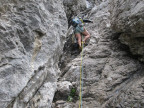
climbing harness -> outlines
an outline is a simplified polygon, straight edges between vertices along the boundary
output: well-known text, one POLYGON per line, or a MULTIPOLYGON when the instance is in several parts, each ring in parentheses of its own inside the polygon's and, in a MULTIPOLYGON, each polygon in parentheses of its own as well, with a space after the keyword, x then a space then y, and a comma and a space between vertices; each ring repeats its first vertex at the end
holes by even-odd
POLYGON ((81 55, 81 59, 80 72, 80 88, 79 99, 80 97, 79 102, 79 108, 82 108, 82 97, 83 83, 83 45, 84 43, 82 41, 82 48, 81 55))

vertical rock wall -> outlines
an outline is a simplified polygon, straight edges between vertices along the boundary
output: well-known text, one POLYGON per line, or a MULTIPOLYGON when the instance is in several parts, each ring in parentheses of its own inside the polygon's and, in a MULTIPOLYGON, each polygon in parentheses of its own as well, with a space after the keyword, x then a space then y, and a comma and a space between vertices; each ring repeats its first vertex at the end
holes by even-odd
POLYGON ((111 21, 112 27, 115 32, 120 34, 120 36, 119 38, 121 42, 122 43, 126 45, 130 48, 130 50, 133 55, 137 55, 139 60, 142 61, 144 61, 144 27, 144 1, 142 0, 111 0, 110 3, 111 3, 110 7, 112 8, 110 9, 111 15, 111 21))
POLYGON ((70 21, 73 16, 78 16, 76 15, 80 13, 80 12, 85 10, 86 8, 86 0, 63 0, 63 2, 65 9, 66 14, 69 22, 70 22, 70 21))
MULTIPOLYGON (((91 36, 89 44, 83 49, 83 92, 82 90, 83 96, 83 107, 86 108, 129 108, 133 107, 138 108, 142 108, 144 105, 144 76, 144 71, 143 64, 138 61, 138 59, 134 59, 131 54, 127 51, 127 47, 119 42, 119 36, 121 35, 114 26, 119 27, 118 24, 122 24, 121 27, 123 27, 127 30, 128 29, 125 23, 118 23, 121 22, 125 22, 125 20, 120 17, 116 17, 117 11, 114 11, 119 9, 116 4, 122 2, 126 5, 131 5, 126 3, 128 1, 122 0, 124 1, 118 0, 109 1, 107 0, 103 0, 100 4, 95 6, 92 10, 87 13, 84 18, 88 18, 93 20, 94 24, 86 24, 86 29, 90 32, 91 36), (111 12, 109 6, 113 6, 112 11, 112 14, 111 12), (112 2, 115 2, 114 5, 112 5, 112 2), (111 19, 115 19, 115 22, 111 19)), ((81 55, 77 55, 74 59, 69 62, 63 69, 61 77, 59 80, 59 83, 63 83, 66 85, 61 85, 57 92, 55 99, 53 108, 57 107, 60 108, 79 108, 79 100, 80 78, 81 55), (76 94, 73 96, 71 96, 71 86, 76 90, 76 94), (72 99, 69 99, 70 95, 72 99)), ((135 7, 131 8, 129 7, 130 10, 138 7, 137 5, 132 5, 135 7)), ((124 8, 123 13, 128 12, 124 8)), ((123 18, 127 17, 127 14, 124 14, 123 18)), ((135 4, 135 1, 128 0, 129 2, 133 2, 135 4)), ((139 29, 141 33, 144 30, 139 29)), ((127 31, 131 34, 134 32, 127 31)), ((139 35, 138 31, 135 35, 139 35)), ((136 44, 132 40, 131 43, 136 44)), ((118 4, 123 7, 123 4, 118 4)), ((144 16, 141 13, 140 17, 144 16)), ((140 13, 138 13, 133 16, 135 16, 140 13)), ((139 26, 141 26, 142 22, 139 26)), ((75 55, 71 55, 72 57, 75 55)), ((141 9, 141 7, 138 8, 141 9)), ((139 44, 142 45, 144 44, 139 44)), ((141 48, 143 47, 138 47, 141 48)))
POLYGON ((71 55, 72 61, 66 60, 71 62, 65 64, 61 73, 58 66, 59 57, 62 53, 62 50, 68 25, 66 15, 69 21, 72 16, 73 16, 84 10, 83 16, 87 19, 92 19, 94 23, 85 25, 87 30, 91 33, 91 38, 89 44, 84 48, 83 61, 83 108, 110 108, 133 107, 140 108, 144 106, 144 73, 143 64, 136 59, 133 59, 131 55, 127 50, 126 44, 134 55, 138 55, 139 60, 143 61, 143 2, 142 0, 87 0, 94 5, 91 11, 85 11, 86 7, 86 0, 22 0, 1 0, 0 5, 0 80, 0 108, 49 108, 53 107, 64 108, 77 108, 79 103, 79 94, 80 84, 79 86, 80 66, 81 60, 80 55, 71 55), (69 98, 72 88, 76 89, 75 95, 73 99, 69 98), (54 94, 56 99, 53 101, 54 94), (61 76, 58 81, 57 80, 59 76, 61 76))
POLYGON ((12 0, 1 0, 0 5, 0 65, 0 108, 7 108, 5 107, 14 108, 18 108, 35 107, 39 107, 50 108, 53 98, 56 87, 56 83, 58 75, 60 72, 57 64, 62 50, 65 38, 65 34, 67 29, 67 19, 64 11, 63 4, 61 0, 12 0))

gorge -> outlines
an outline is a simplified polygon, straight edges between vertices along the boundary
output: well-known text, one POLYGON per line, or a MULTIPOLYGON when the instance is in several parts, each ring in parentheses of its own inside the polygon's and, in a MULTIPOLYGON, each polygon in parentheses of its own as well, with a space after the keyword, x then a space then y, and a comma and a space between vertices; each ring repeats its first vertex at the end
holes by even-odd
POLYGON ((1 0, 0 5, 0 86, 0 108, 78 108, 79 104, 79 91, 80 87, 79 84, 80 74, 81 52, 72 41, 72 32, 70 24, 71 18, 75 16, 79 16, 88 19, 93 20, 93 23, 85 24, 86 29, 88 30, 91 36, 90 40, 87 43, 83 50, 83 108, 143 108, 144 104, 144 47, 144 0, 1 0), (70 96, 72 92, 74 96, 70 96))

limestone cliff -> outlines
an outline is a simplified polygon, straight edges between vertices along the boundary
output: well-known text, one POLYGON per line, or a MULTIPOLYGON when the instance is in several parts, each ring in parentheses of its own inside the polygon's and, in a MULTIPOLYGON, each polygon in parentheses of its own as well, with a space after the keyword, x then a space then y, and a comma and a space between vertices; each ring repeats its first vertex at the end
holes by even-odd
POLYGON ((83 50, 83 103, 83 108, 142 108, 144 105, 144 77, 143 52, 144 44, 143 39, 144 3, 142 0, 9 0, 1 0, 0 5, 0 84, 0 108, 78 108, 79 100, 79 90, 80 88, 79 83, 81 57, 79 49, 72 42, 71 32, 67 32, 71 17, 78 15, 84 17, 84 18, 93 20, 93 24, 85 24, 86 29, 90 32, 91 36, 90 40, 87 43, 83 50))
POLYGON ((144 61, 144 27, 144 1, 142 0, 130 0, 132 1, 126 0, 120 0, 122 1, 116 0, 112 0, 111 3, 110 7, 111 17, 112 26, 113 30, 117 33, 119 33, 119 38, 122 43, 126 45, 130 48, 130 52, 134 55, 136 55, 140 61, 144 61))
POLYGON ((65 35, 68 26, 67 22, 66 13, 65 15, 63 4, 61 0, 5 0, 1 0, 0 5, 0 65, 0 108, 24 108, 29 107, 33 108, 40 107, 50 108, 56 88, 57 84, 56 84, 58 76, 60 73, 58 66, 59 56, 61 55, 64 42, 65 42, 65 35))
MULTIPOLYGON (((89 44, 83 49, 83 82, 83 107, 86 108, 131 108, 133 107, 138 108, 142 108, 144 105, 144 74, 143 63, 139 63, 137 56, 132 55, 136 52, 139 52, 141 59, 143 56, 143 43, 142 39, 143 27, 143 12, 144 12, 143 8, 144 4, 141 0, 137 1, 122 0, 111 0, 113 1, 106 0, 100 1, 88 0, 92 3, 96 3, 94 7, 88 13, 84 13, 84 18, 92 19, 95 23, 85 25, 88 31, 90 32, 91 36, 89 44), (135 34, 130 30, 131 26, 134 31, 135 29, 135 34), (133 13, 133 20, 131 19, 127 20, 128 17, 131 18, 133 13), (136 36, 142 36, 138 41, 136 36), (126 14, 133 11, 135 8, 135 11, 130 14, 126 14), (127 35, 123 35, 127 33, 133 36, 127 35), (135 22, 136 26, 132 26, 135 22), (132 49, 133 47, 138 49, 132 49), (139 27, 139 29, 136 28, 139 27)), ((53 103, 54 107, 63 108, 78 108, 79 104, 79 98, 80 82, 79 84, 80 76, 80 71, 81 57, 79 53, 76 55, 71 45, 72 39, 69 39, 64 48, 64 57, 61 58, 61 63, 62 67, 61 68, 62 74, 59 80, 60 85, 58 83, 59 88, 56 93, 55 98, 53 103), (76 90, 75 95, 71 96, 71 92, 72 88, 76 90), (68 98, 71 97, 71 99, 68 98)))

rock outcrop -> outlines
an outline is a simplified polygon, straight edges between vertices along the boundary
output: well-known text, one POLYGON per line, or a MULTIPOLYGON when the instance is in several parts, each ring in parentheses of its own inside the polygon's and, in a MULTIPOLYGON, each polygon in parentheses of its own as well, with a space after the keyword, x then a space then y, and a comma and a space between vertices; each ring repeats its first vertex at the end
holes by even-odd
POLYGON ((143 38, 144 4, 143 0, 22 0, 24 1, 16 0, 1 0, 0 7, 0 86, 0 108, 78 108, 79 104, 80 76, 81 53, 79 49, 73 46, 71 35, 67 31, 71 17, 78 15, 85 17, 84 18, 93 20, 93 23, 84 25, 91 35, 90 39, 87 43, 83 50, 83 92, 82 90, 83 98, 83 108, 142 108, 144 105, 144 67, 143 63, 144 59, 143 53, 144 49, 143 38))
POLYGON ((116 0, 111 0, 110 3, 111 3, 110 7, 112 8, 110 10, 111 14, 111 18, 112 26, 113 30, 117 33, 119 33, 119 38, 121 42, 129 47, 130 51, 132 54, 137 56, 139 60, 143 62, 144 60, 144 26, 144 1, 142 0, 130 0, 132 1, 126 0, 120 0, 122 1, 116 0))
MULTIPOLYGON (((89 44, 84 48, 83 53, 83 91, 83 107, 86 108, 128 108, 132 107, 141 108, 144 106, 144 86, 143 88, 144 82, 144 75, 143 70, 144 72, 143 65, 136 59, 135 59, 127 49, 126 45, 123 45, 119 40, 119 32, 115 31, 113 27, 114 23, 115 25, 120 24, 111 20, 112 14, 109 10, 109 6, 112 6, 111 2, 105 1, 100 3, 100 5, 94 7, 90 12, 85 15, 85 19, 86 18, 92 19, 95 23, 86 25, 86 27, 91 34, 91 38, 89 44)), ((75 99, 70 102, 62 97, 55 101, 54 102, 54 107, 61 108, 78 108, 79 104, 79 94, 80 86, 79 84, 81 57, 80 55, 73 57, 75 55, 71 55, 71 57, 75 58, 68 63, 65 57, 62 62, 66 61, 66 66, 62 68, 62 75, 59 81, 62 82, 68 81, 76 84, 77 90, 76 94, 73 98, 75 99)), ((118 21, 119 17, 113 17, 118 21)), ((123 19, 119 20, 123 22, 123 19)), ((116 10, 118 8, 115 6, 116 10)), ((127 10, 122 10, 125 11, 127 10)))
POLYGON ((86 8, 86 0, 63 0, 63 1, 65 12, 67 16, 68 21, 70 24, 70 22, 72 18, 72 17, 77 16, 77 14, 81 13, 80 12, 85 10, 86 8))
POLYGON ((41 107, 46 108, 50 108, 57 85, 56 83, 58 76, 60 73, 58 66, 59 57, 62 53, 63 45, 65 41, 65 35, 68 26, 67 22, 66 13, 65 15, 63 4, 61 0, 49 0, 45 1, 41 0, 26 0, 22 1, 18 0, 11 0, 9 1, 5 0, 1 0, 0 7, 0 67, 0 108, 21 108, 32 107, 39 108, 41 107))

